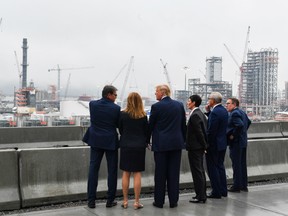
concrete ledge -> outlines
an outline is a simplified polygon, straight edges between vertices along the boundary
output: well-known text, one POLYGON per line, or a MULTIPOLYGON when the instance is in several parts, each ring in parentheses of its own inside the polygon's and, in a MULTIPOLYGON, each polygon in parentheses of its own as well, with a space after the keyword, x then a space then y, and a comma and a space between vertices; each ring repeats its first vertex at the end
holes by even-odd
POLYGON ((44 205, 54 203, 79 200, 86 198, 89 158, 88 147, 73 147, 69 148, 60 148, 38 149, 19 150, 20 182, 20 188, 22 196, 22 205, 23 207, 44 205))
POLYGON ((282 133, 284 137, 288 137, 288 122, 280 122, 282 133))
MULTIPOLYGON (((30 143, 29 141, 31 134, 36 134, 33 128, 27 128, 21 132, 23 137, 26 131, 27 137, 23 140, 30 149, 13 150, 0 150, 0 171, 1 175, 0 188, 0 210, 19 209, 22 204, 22 207, 39 206, 49 204, 81 200, 86 199, 90 151, 89 146, 74 147, 62 147, 54 148, 50 146, 65 143, 70 146, 71 144, 82 145, 81 138, 84 129, 80 127, 58 127, 53 129, 48 127, 37 131, 39 137, 43 133, 46 141, 41 142, 35 138, 30 143), (30 148, 40 144, 42 147, 46 145, 51 148, 30 148), (65 139, 65 135, 76 133, 69 137, 65 139), (61 131, 63 137, 60 141, 61 131), (56 134, 53 139, 54 131, 56 134)), ((252 124, 249 130, 249 136, 254 138, 249 139, 247 154, 248 168, 249 181, 270 179, 277 177, 288 177, 288 137, 279 134, 285 134, 288 130, 288 123, 278 122, 268 123, 262 123, 252 124), (261 137, 265 133, 269 138, 261 137)), ((153 191, 154 183, 154 163, 153 152, 146 150, 146 170, 142 174, 142 192, 148 192, 153 191)), ((191 174, 188 160, 187 151, 183 150, 182 157, 180 180, 180 188, 193 187, 191 174)), ((107 189, 107 174, 106 159, 104 155, 99 173, 98 190, 98 198, 105 197, 107 189)), ((228 182, 231 182, 233 174, 231 167, 231 162, 228 149, 226 155, 225 163, 228 182)), ((4 130, 0 130, 0 144, 10 146, 7 142, 8 138, 4 136, 4 130)), ((122 171, 118 170, 118 195, 122 195, 121 188, 121 181, 122 171)), ((21 146, 21 141, 19 137, 13 139, 17 143, 21 146)), ((133 188, 133 181, 130 181, 130 187, 133 188)))
POLYGON ((1 174, 0 181, 0 210, 7 210, 20 209, 20 198, 19 194, 18 173, 18 162, 17 151, 13 150, 0 150, 0 176, 1 174))
POLYGON ((283 137, 283 135, 281 129, 280 122, 260 122, 258 123, 252 123, 248 131, 248 139, 254 139, 271 138, 279 138, 283 137))
POLYGON ((44 142, 67 141, 73 141, 77 140, 78 141, 82 140, 83 135, 84 131, 83 132, 84 128, 80 127, 71 127, 73 126, 66 127, 63 126, 59 127, 34 127, 24 128, 26 127, 20 128, 0 128, 0 144, 21 143, 27 143, 44 142))

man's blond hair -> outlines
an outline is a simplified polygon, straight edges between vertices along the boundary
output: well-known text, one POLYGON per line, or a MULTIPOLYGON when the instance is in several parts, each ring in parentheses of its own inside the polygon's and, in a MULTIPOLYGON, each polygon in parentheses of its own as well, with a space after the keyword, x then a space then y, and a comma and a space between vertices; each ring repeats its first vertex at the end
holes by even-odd
POLYGON ((156 88, 156 90, 160 90, 163 95, 165 96, 169 96, 170 98, 171 94, 171 91, 168 85, 164 84, 160 84, 162 85, 157 85, 156 88))

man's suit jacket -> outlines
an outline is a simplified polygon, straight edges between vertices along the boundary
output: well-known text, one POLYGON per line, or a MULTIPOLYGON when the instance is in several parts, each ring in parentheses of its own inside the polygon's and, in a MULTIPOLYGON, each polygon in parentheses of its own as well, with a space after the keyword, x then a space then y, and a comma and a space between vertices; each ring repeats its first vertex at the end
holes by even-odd
POLYGON ((238 108, 236 108, 232 110, 229 115, 228 122, 227 133, 228 145, 232 146, 236 145, 243 146, 243 142, 244 142, 242 135, 243 137, 243 131, 244 127, 243 116, 238 108), (230 139, 231 134, 233 137, 233 139, 230 139))
POLYGON ((89 146, 107 150, 115 150, 119 147, 118 138, 118 134, 116 130, 118 124, 120 113, 120 106, 116 105, 113 101, 105 98, 101 98, 100 100, 90 101, 89 105, 90 115, 90 120, 91 124, 84 136, 82 140, 89 145, 89 146))
POLYGON ((152 151, 164 151, 177 150, 184 149, 184 143, 186 131, 186 116, 183 104, 177 101, 173 100, 167 96, 160 101, 156 103, 151 106, 151 112, 149 120, 149 139, 152 132, 152 151))
POLYGON ((206 131, 207 129, 207 118, 199 108, 198 108, 193 111, 193 112, 189 119, 187 124, 186 141, 186 150, 190 151, 193 150, 198 150, 202 149, 204 150, 208 148, 206 131))
POLYGON ((208 144, 210 149, 213 150, 221 151, 226 149, 227 147, 227 142, 226 133, 228 121, 228 113, 226 109, 220 104, 216 106, 215 106, 211 112, 210 111, 208 119, 207 132, 208 144))

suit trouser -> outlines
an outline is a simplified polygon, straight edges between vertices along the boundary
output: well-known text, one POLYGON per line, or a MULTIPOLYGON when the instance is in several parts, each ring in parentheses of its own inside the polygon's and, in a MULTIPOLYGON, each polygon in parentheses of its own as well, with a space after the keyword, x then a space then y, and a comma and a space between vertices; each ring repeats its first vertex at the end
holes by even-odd
POLYGON ((206 156, 208 174, 210 181, 212 189, 212 195, 217 196, 227 196, 227 184, 226 173, 224 163, 226 149, 221 151, 213 150, 208 148, 206 156))
POLYGON ((232 162, 233 176, 233 187, 236 189, 246 189, 248 184, 247 169, 247 157, 246 159, 247 152, 247 148, 245 147, 241 147, 234 145, 229 147, 230 151, 230 157, 232 162))
POLYGON ((241 158, 241 166, 242 174, 241 189, 246 189, 248 185, 248 181, 247 166, 247 148, 245 147, 243 147, 241 153, 242 151, 241 158))
POLYGON ((181 158, 182 150, 174 150, 172 151, 154 152, 155 169, 154 182, 155 183, 154 190, 154 199, 156 204, 161 205, 165 204, 165 194, 166 184, 167 182, 167 187, 169 203, 173 205, 177 203, 179 199, 179 186, 180 170, 181 158))
POLYGON ((242 186, 241 187, 242 183, 242 157, 241 159, 242 153, 242 149, 239 142, 232 142, 229 148, 230 152, 230 157, 232 162, 233 176, 233 188, 238 190, 238 189, 240 190, 242 186))
POLYGON ((194 185, 195 192, 198 199, 202 200, 206 199, 206 179, 205 172, 203 164, 204 150, 194 150, 192 151, 188 151, 188 157, 191 171, 194 185))
POLYGON ((98 184, 98 176, 101 163, 104 153, 105 153, 106 158, 107 162, 108 174, 108 183, 107 202, 111 202, 114 201, 117 188, 117 183, 118 161, 118 150, 108 150, 96 148, 94 147, 90 147, 90 164, 89 168, 88 187, 88 202, 92 202, 96 200, 96 192, 98 184))

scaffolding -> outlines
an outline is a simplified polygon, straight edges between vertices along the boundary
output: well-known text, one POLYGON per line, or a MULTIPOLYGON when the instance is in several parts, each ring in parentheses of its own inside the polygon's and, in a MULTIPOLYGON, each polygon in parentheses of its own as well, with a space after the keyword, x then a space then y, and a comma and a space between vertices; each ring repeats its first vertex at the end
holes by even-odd
POLYGON ((214 57, 206 58, 206 82, 209 83, 216 81, 222 81, 222 57, 218 57, 212 56, 214 57))
POLYGON ((269 106, 274 104, 277 100, 277 91, 278 69, 278 50, 268 49, 263 49, 259 52, 253 52, 249 51, 247 57, 247 63, 243 64, 242 83, 242 87, 243 91, 241 97, 242 103, 252 104, 256 104, 262 106, 269 106))
POLYGON ((232 84, 226 81, 220 81, 209 83, 200 83, 200 79, 189 79, 188 82, 188 91, 190 91, 192 95, 195 94, 199 95, 202 99, 202 104, 206 104, 208 100, 208 98, 212 91, 213 92, 218 92, 222 94, 222 101, 226 101, 229 97, 232 97, 232 84))
POLYGON ((272 116, 274 115, 274 110, 277 105, 277 96, 278 66, 278 49, 261 49, 260 52, 255 52, 249 51, 247 55, 247 62, 242 65, 243 69, 241 76, 242 90, 240 97, 241 102, 243 106, 250 107, 261 107, 261 110, 257 110, 255 111, 261 115, 272 116))

